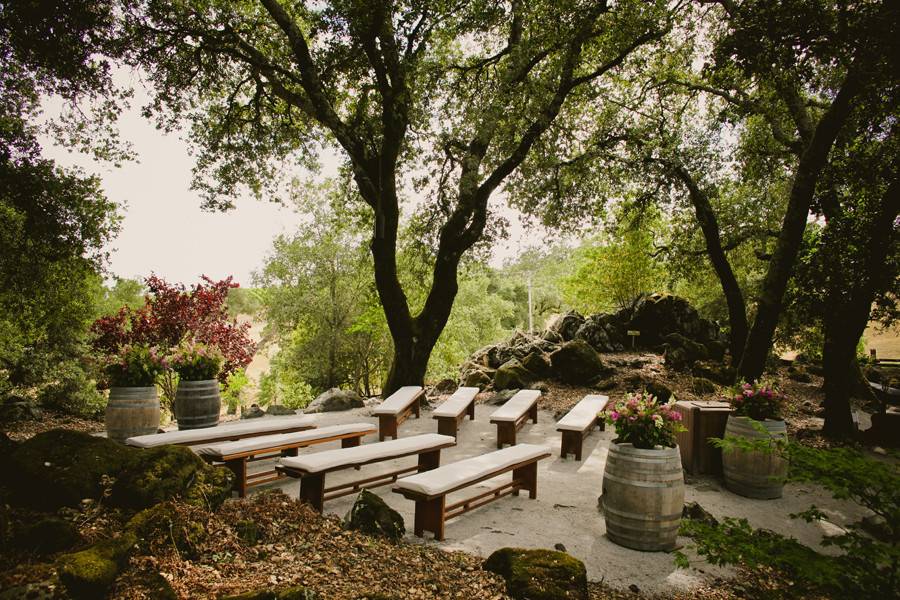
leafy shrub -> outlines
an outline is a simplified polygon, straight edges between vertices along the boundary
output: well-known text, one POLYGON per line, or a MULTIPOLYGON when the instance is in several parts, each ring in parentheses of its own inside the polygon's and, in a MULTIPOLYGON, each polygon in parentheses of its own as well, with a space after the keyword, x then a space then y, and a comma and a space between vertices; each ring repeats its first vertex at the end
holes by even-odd
POLYGON ((222 353, 217 348, 193 341, 181 343, 171 355, 169 360, 172 368, 178 375, 181 380, 190 381, 200 381, 216 379, 222 368, 224 359, 222 353))
POLYGON ((294 371, 282 369, 277 361, 268 372, 262 375, 260 382, 260 393, 258 402, 262 406, 267 406, 271 404, 281 404, 292 409, 305 408, 315 397, 315 393, 311 385, 297 375, 294 371))
POLYGON ((743 383, 734 390, 734 394, 730 400, 735 416, 745 416, 758 421, 769 419, 780 419, 783 410, 784 398, 771 384, 743 383))
MULTIPOLYGON (((900 598, 900 468, 894 456, 890 462, 873 459, 854 449, 847 448, 817 449, 790 443, 781 450, 791 462, 790 481, 815 482, 829 490, 835 499, 850 500, 872 512, 878 527, 869 534, 863 521, 839 526, 844 532, 823 538, 822 545, 839 551, 825 554, 803 545, 795 540, 767 530, 754 530, 745 519, 725 518, 721 524, 687 520, 682 520, 682 533, 694 539, 698 553, 711 563, 719 565, 742 565, 750 569, 765 567, 777 570, 793 583, 785 597, 794 597, 802 593, 820 594, 832 598, 900 598)), ((825 513, 813 506, 807 510, 790 516, 811 522, 828 519, 825 513)), ((677 553, 676 563, 684 567, 689 565, 684 554, 677 553)))
POLYGON ((157 376, 167 368, 167 363, 165 358, 156 347, 144 344, 125 345, 107 366, 105 371, 109 379, 109 385, 115 387, 149 387, 155 385, 157 376))
POLYGON ((101 415, 106 405, 106 399, 97 389, 97 382, 79 361, 70 360, 61 362, 47 371, 48 384, 42 387, 38 395, 38 399, 41 405, 54 410, 91 418, 101 415))
POLYGON ((244 369, 241 369, 228 376, 226 383, 222 386, 221 397, 228 409, 228 414, 236 414, 238 407, 242 405, 242 400, 241 396, 244 389, 249 385, 250 381, 244 369))
POLYGON ((639 391, 625 400, 618 402, 611 411, 607 411, 605 421, 615 426, 618 443, 630 443, 637 449, 652 449, 657 446, 676 447, 675 434, 682 429, 678 423, 681 419, 681 414, 674 410, 674 395, 667 404, 658 404, 654 396, 639 391))

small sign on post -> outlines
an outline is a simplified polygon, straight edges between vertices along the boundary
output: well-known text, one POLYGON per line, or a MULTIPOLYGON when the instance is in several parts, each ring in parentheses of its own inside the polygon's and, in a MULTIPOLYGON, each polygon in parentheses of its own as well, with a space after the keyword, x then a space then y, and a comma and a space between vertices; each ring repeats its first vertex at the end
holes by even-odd
POLYGON ((635 347, 635 341, 636 337, 640 336, 640 331, 636 330, 627 330, 627 335, 631 337, 632 345, 632 349, 636 348, 635 347))

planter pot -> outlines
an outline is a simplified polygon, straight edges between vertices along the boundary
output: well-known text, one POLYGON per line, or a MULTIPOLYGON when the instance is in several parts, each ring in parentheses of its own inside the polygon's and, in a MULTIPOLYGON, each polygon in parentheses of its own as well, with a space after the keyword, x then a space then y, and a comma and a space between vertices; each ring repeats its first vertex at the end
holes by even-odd
POLYGON ((607 535, 612 541, 622 546, 643 551, 667 551, 675 548, 684 501, 684 484, 679 448, 636 449, 631 443, 621 444, 611 442, 602 483, 603 494, 602 499, 607 535))
POLYGON ((179 381, 174 404, 174 414, 180 430, 194 429, 212 427, 217 425, 221 410, 220 387, 217 379, 198 381, 179 381))
POLYGON ((160 423, 160 407, 156 386, 148 387, 111 387, 105 414, 107 436, 111 439, 121 442, 130 437, 156 433, 160 423))
MULTIPOLYGON (((730 450, 724 450, 722 455, 725 484, 726 488, 733 492, 746 497, 758 499, 772 499, 782 497, 783 479, 787 474, 788 462, 776 452, 749 451, 736 448, 730 450)), ((754 440, 764 439, 787 440, 785 421, 775 420, 755 421, 747 417, 730 415, 726 424, 725 436, 744 438, 754 440), (754 425, 765 428, 765 433, 757 430, 754 425)))

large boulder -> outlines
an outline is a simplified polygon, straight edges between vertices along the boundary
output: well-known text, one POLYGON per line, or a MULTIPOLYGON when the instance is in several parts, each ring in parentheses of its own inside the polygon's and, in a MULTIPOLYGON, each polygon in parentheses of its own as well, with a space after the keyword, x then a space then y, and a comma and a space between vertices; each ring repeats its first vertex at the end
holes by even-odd
POLYGON ((558 334, 562 341, 569 341, 575 338, 576 333, 585 321, 585 317, 576 311, 570 311, 562 315, 559 315, 551 320, 547 327, 548 331, 558 334))
POLYGON ((365 400, 352 390, 342 390, 338 388, 332 388, 321 394, 314 400, 309 405, 304 412, 311 413, 331 412, 349 410, 353 408, 362 408, 365 404, 365 400))
POLYGON ((13 547, 31 552, 40 555, 50 555, 71 548, 82 542, 82 537, 72 522, 55 516, 50 516, 32 521, 21 525, 14 535, 11 543, 13 547))
POLYGON ((552 370, 555 377, 565 383, 576 385, 585 385, 609 372, 596 352, 586 341, 580 339, 576 339, 565 343, 550 355, 552 370))
POLYGON ((57 560, 58 575, 69 596, 77 600, 86 599, 104 598, 108 590, 127 561, 130 553, 137 540, 136 536, 129 531, 117 537, 103 540, 83 551, 63 555, 57 560))
POLYGON ((511 359, 499 367, 494 376, 493 383, 494 389, 498 390, 526 388, 535 379, 535 375, 525 368, 519 360, 515 359, 511 359))
POLYGON ((604 314, 589 315, 575 333, 575 338, 584 340, 598 352, 615 352, 624 350, 623 342, 625 335, 624 327, 616 322, 614 315, 604 314))
POLYGON ((586 567, 581 561, 564 552, 553 550, 510 548, 501 548, 490 555, 483 565, 484 569, 498 574, 506 580, 507 594, 517 600, 588 600, 586 567))
POLYGON ((358 531, 368 535, 382 537, 392 540, 399 540, 405 535, 405 527, 403 518, 399 513, 391 508, 378 496, 364 489, 358 497, 345 519, 346 528, 358 531))
POLYGON ((704 343, 721 338, 717 325, 714 322, 701 318, 695 309, 683 298, 668 294, 653 294, 641 298, 635 306, 627 329, 638 330, 642 333, 637 341, 643 346, 655 347, 662 343, 665 336, 672 333, 677 333, 697 342, 704 343))
POLYGON ((530 372, 539 377, 545 377, 551 375, 551 363, 549 357, 542 351, 538 349, 533 349, 522 361, 522 366, 530 372))
POLYGON ((266 410, 266 414, 272 416, 287 416, 296 414, 296 410, 280 404, 270 404, 266 410))
POLYGON ((63 506, 77 506, 85 498, 99 499, 113 480, 109 502, 112 506, 131 509, 141 509, 174 497, 179 497, 192 504, 217 508, 230 494, 234 476, 228 469, 209 466, 187 447, 173 446, 141 449, 124 446, 111 440, 74 431, 57 429, 41 433, 18 445, 8 459, 6 481, 12 501, 17 504, 40 510, 54 511, 63 506))
POLYGON ((481 389, 484 389, 492 384, 493 370, 488 371, 487 369, 475 369, 465 373, 462 378, 463 385, 469 387, 477 387, 481 389))

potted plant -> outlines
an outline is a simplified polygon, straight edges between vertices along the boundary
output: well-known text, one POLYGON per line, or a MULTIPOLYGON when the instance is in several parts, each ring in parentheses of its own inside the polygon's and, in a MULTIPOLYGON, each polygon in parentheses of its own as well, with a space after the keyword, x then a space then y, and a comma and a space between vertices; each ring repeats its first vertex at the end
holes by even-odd
POLYGON ((786 424, 781 416, 784 399, 782 395, 769 384, 757 384, 743 383, 736 388, 730 400, 733 410, 727 421, 724 439, 718 443, 722 448, 723 471, 726 489, 749 498, 766 499, 781 498, 783 490, 783 481, 787 474, 788 462, 779 451, 779 446, 787 442, 786 424))
POLYGON ((602 504, 605 517, 607 535, 613 542, 632 549, 647 551, 671 550, 675 548, 684 500, 684 485, 680 455, 675 438, 681 416, 674 408, 674 396, 668 403, 658 404, 654 396, 639 392, 626 397, 605 413, 605 420, 615 427, 617 438, 611 442, 605 467, 602 488, 602 504))
POLYGON ((160 407, 156 384, 156 377, 167 368, 165 357, 155 347, 144 344, 124 345, 116 355, 111 356, 105 370, 110 387, 105 416, 107 435, 111 440, 122 441, 130 437, 155 433, 160 424, 160 407))
POLYGON ((223 355, 218 349, 192 340, 187 340, 178 345, 170 356, 171 367, 177 373, 179 378, 174 403, 174 415, 180 430, 202 428, 215 426, 218 422, 221 410, 220 388, 218 378, 223 362, 223 355))

